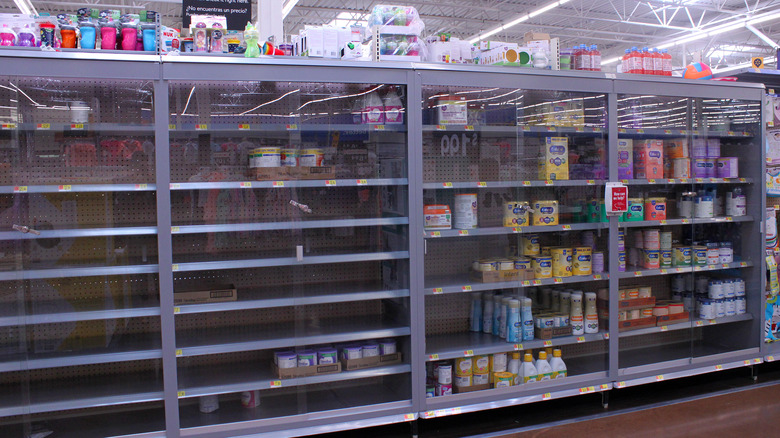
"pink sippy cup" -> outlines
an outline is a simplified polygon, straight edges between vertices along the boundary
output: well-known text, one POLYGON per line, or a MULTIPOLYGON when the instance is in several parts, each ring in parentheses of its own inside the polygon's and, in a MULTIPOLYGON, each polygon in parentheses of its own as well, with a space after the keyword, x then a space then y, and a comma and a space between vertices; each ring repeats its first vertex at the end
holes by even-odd
POLYGON ((122 25, 122 49, 128 51, 134 51, 136 48, 137 30, 136 26, 132 23, 126 23, 122 25))
POLYGON ((3 26, 0 30, 0 46, 14 46, 16 43, 16 33, 10 28, 9 28, 7 24, 3 24, 3 26))

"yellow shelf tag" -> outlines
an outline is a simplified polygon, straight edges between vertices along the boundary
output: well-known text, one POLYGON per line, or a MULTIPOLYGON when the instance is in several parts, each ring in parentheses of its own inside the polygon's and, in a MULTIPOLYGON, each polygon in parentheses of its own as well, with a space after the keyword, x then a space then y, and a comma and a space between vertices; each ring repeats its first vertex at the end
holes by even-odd
POLYGON ((474 354, 473 350, 465 350, 463 353, 464 356, 467 357, 473 356, 474 354))
POLYGON ((404 417, 404 421, 412 421, 416 418, 414 418, 414 414, 405 414, 404 417))
POLYGON ((433 294, 439 294, 443 293, 443 288, 434 288, 433 290, 433 294))
POLYGON ((369 182, 365 179, 358 179, 360 180, 356 180, 356 185, 361 186, 367 185, 368 183, 369 182))
POLYGON ((531 285, 531 281, 526 280, 522 282, 522 285, 526 287, 527 287, 531 285))
POLYGON ((483 188, 487 187, 487 182, 478 182, 477 185, 478 187, 482 187, 483 188))
POLYGON ((248 124, 239 124, 238 127, 239 130, 250 130, 250 125, 248 124))
POLYGON ((522 185, 526 187, 530 187, 532 184, 532 182, 530 181, 523 181, 522 185))
POLYGON ((637 277, 641 277, 643 275, 642 271, 635 271, 634 276, 637 277))
POLYGON ((468 285, 464 286, 462 286, 462 291, 465 292, 470 291, 472 290, 472 286, 468 285))
POLYGON ((290 131, 291 130, 298 130, 298 125, 296 124, 287 124, 286 126, 286 130, 290 131))
POLYGON ((559 284, 563 283, 563 282, 562 278, 559 278, 557 277, 553 279, 554 284, 559 284))
POLYGON ((453 186, 454 185, 450 182, 443 182, 442 185, 445 188, 452 188, 453 186))
POLYGON ((595 180, 586 180, 586 184, 589 185, 595 185, 595 180))
POLYGON ((70 125, 71 129, 78 130, 83 130, 85 125, 83 124, 72 124, 70 125))
POLYGON ((206 124, 196 124, 195 126, 195 130, 199 131, 203 130, 207 130, 208 129, 208 125, 206 124))
POLYGON ((177 264, 173 264, 172 267, 172 271, 176 272, 177 271, 179 270, 179 265, 177 264))
POLYGON ((433 355, 429 355, 428 358, 429 361, 437 360, 439 359, 439 355, 437 354, 431 354, 433 355))
POLYGON ((543 347, 551 347, 553 344, 553 342, 549 340, 545 340, 543 345, 545 346, 543 347))
POLYGON ((179 233, 180 231, 180 227, 178 226, 172 226, 171 229, 171 233, 179 233))
POLYGON ((179 357, 183 355, 183 353, 182 349, 177 349, 175 352, 176 357, 179 357))
POLYGON ((654 179, 648 179, 648 183, 651 184, 656 184, 656 180, 654 179))
POLYGON ((327 180, 326 179, 325 184, 328 187, 332 187, 337 185, 337 181, 335 180, 327 180))
POLYGON ((550 400, 552 397, 551 393, 547 392, 549 393, 545 393, 542 395, 542 399, 543 401, 550 400))
POLYGON ((467 230, 460 230, 458 234, 461 236, 467 236, 469 235, 469 231, 467 230))
POLYGON ((571 230, 571 225, 562 225, 562 230, 567 231, 571 230))
POLYGON ((135 189, 138 190, 146 190, 148 186, 147 184, 135 184, 135 189))
POLYGON ((282 381, 280 380, 274 380, 270 382, 270 388, 278 388, 282 387, 282 381))
POLYGON ((179 314, 181 310, 180 307, 174 307, 173 311, 175 315, 176 314, 179 314))
POLYGON ((723 368, 723 366, 721 365, 715 365, 715 370, 717 371, 721 371, 723 368))
POLYGON ((177 396, 179 397, 177 398, 182 398, 186 396, 186 392, 184 391, 178 391, 177 396))
POLYGON ((178 183, 171 183, 169 186, 170 189, 173 190, 177 190, 181 188, 181 185, 178 183))
POLYGON ((37 124, 36 129, 41 130, 48 130, 51 128, 51 124, 49 123, 40 123, 42 124, 37 124))
POLYGON ((385 125, 374 125, 374 131, 384 131, 386 129, 385 125))
POLYGON ((446 131, 446 125, 437 125, 436 128, 437 131, 446 131))
POLYGON ((577 343, 580 343, 585 342, 585 338, 584 336, 580 336, 578 337, 577 338, 577 343))
POLYGON ((441 237, 441 232, 439 231, 434 231, 430 233, 431 238, 432 237, 441 237))
POLYGON ((176 125, 174 124, 169 124, 169 130, 176 130, 176 125))
POLYGON ((72 186, 70 185, 59 185, 58 187, 58 191, 63 192, 69 192, 72 190, 72 186))
POLYGON ((28 191, 28 187, 26 186, 15 186, 13 190, 14 193, 25 193, 28 191))
POLYGON ((620 388, 625 388, 626 386, 626 385, 625 381, 620 381, 622 382, 617 382, 617 387, 620 388))
POLYGON ((656 377, 656 381, 662 381, 664 380, 664 376, 662 375, 657 375, 656 377))
POLYGON ((515 345, 513 347, 515 351, 518 351, 523 350, 523 345, 521 344, 513 344, 515 345))
POLYGON ((592 276, 593 280, 598 280, 602 279, 602 276, 599 274, 597 274, 592 276))
POLYGON ((284 181, 273 181, 272 183, 272 187, 277 188, 281 188, 285 186, 284 181))
POLYGON ((239 185, 240 188, 252 188, 252 182, 240 182, 239 185))
POLYGON ((695 322, 695 326, 698 327, 700 327, 704 325, 704 321, 699 320, 695 322))
POLYGON ((668 326, 664 325, 660 327, 661 332, 663 332, 668 331, 668 326))
POLYGON ((542 283, 542 281, 540 280, 532 280, 532 284, 535 286, 541 285, 542 283))
POLYGON ((474 131, 474 126, 472 125, 466 125, 464 128, 465 131, 474 131))
POLYGON ((554 185, 554 181, 552 180, 545 180, 544 183, 545 186, 552 186, 554 185))

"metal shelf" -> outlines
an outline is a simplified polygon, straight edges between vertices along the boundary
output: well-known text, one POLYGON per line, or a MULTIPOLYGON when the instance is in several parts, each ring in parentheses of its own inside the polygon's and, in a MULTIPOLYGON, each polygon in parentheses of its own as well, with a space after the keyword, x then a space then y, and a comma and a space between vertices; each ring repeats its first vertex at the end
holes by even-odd
POLYGON ((7 372, 42 369, 57 368, 61 367, 137 361, 141 360, 162 359, 162 352, 159 347, 150 349, 116 348, 107 348, 108 352, 97 352, 93 353, 76 351, 63 354, 45 354, 23 353, 5 358, 0 364, 0 372, 7 372))
POLYGON ((521 181, 493 181, 475 182, 471 181, 467 182, 428 182, 423 184, 423 189, 464 189, 497 188, 522 188, 529 187, 533 188, 544 187, 564 187, 587 186, 602 186, 606 182, 602 180, 531 180, 521 181))
POLYGON ((265 390, 294 387, 314 384, 336 382, 398 374, 411 373, 411 366, 407 364, 401 364, 350 371, 344 371, 337 373, 298 378, 280 379, 272 373, 270 369, 264 369, 255 363, 229 364, 231 372, 220 375, 215 375, 213 368, 207 367, 196 369, 179 369, 180 380, 178 394, 179 399, 245 391, 250 390, 265 390))
POLYGON ((0 314, 0 327, 57 323, 102 320, 157 316, 161 315, 159 307, 149 307, 147 308, 135 308, 76 312, 45 314, 23 315, 4 315, 0 314))
POLYGON ((331 187, 385 186, 389 186, 408 185, 408 178, 384 178, 382 179, 348 179, 326 180, 255 181, 231 182, 208 182, 170 183, 170 189, 174 191, 181 190, 224 189, 244 189, 267 188, 308 188, 331 187))
POLYGON ((576 223, 572 224, 555 225, 539 226, 511 227, 498 227, 467 229, 457 229, 434 231, 425 231, 425 238, 462 237, 476 236, 499 235, 529 233, 553 232, 570 231, 594 230, 605 229, 609 227, 609 223, 576 223))
POLYGON ((658 374, 636 378, 631 378, 614 382, 613 387, 618 389, 650 383, 679 378, 687 377, 741 367, 755 365, 763 363, 763 358, 757 357, 749 359, 735 361, 731 361, 720 364, 694 368, 681 371, 658 374))
POLYGON ((108 183, 104 184, 72 184, 50 185, 32 185, 26 186, 22 185, 10 186, 0 186, 0 194, 14 194, 37 193, 65 193, 72 192, 76 193, 89 192, 123 192, 146 191, 156 191, 156 185, 147 183, 131 184, 113 184, 108 183))
POLYGON ((115 123, 85 123, 81 124, 73 123, 26 123, 12 124, 4 124, 0 125, 0 130, 34 131, 41 132, 51 131, 52 132, 74 132, 87 133, 91 131, 102 132, 141 133, 154 134, 154 125, 121 124, 115 123))
POLYGON ((730 316, 719 318, 706 320, 698 319, 692 319, 671 323, 663 326, 651 327, 623 332, 619 336, 620 338, 643 335, 662 332, 680 330, 686 330, 695 327, 702 327, 706 326, 726 324, 735 322, 748 321, 753 319, 752 314, 744 314, 740 315, 730 316))
POLYGON ((752 262, 734 262, 729 264, 723 264, 691 267, 678 267, 665 269, 643 270, 620 272, 617 274, 619 279, 630 278, 649 276, 668 275, 682 273, 701 272, 750 267, 753 266, 752 262))
POLYGON ((105 266, 86 267, 80 266, 66 267, 62 267, 47 269, 36 269, 24 271, 12 271, 0 272, 0 281, 26 280, 37 279, 64 278, 98 276, 146 274, 159 272, 158 264, 148 264, 145 265, 105 266))
POLYGON ((670 179, 625 179, 621 180, 622 183, 628 185, 669 185, 692 184, 754 184, 754 178, 672 178, 670 179))
POLYGON ((178 314, 189 314, 230 311, 279 307, 351 302, 384 299, 405 298, 410 296, 410 289, 383 290, 381 285, 364 285, 359 283, 346 285, 334 284, 317 285, 315 290, 309 285, 300 285, 301 292, 292 294, 277 287, 243 291, 239 291, 240 300, 231 302, 182 305, 174 308, 174 312, 178 314), (258 297, 254 299, 246 297, 258 297))
POLYGON ((176 124, 169 124, 169 132, 199 132, 203 133, 216 132, 227 132, 231 133, 236 132, 246 133, 289 132, 326 132, 337 131, 342 132, 346 131, 363 133, 376 132, 406 132, 407 129, 406 124, 383 124, 379 125, 357 124, 323 124, 299 123, 283 124, 279 123, 275 124, 235 123, 207 123, 203 124, 189 123, 180 123, 176 124))
POLYGON ((698 225, 737 222, 753 222, 753 216, 738 216, 734 217, 730 216, 725 217, 702 218, 684 219, 650 220, 642 221, 624 221, 620 222, 620 227, 625 228, 643 227, 662 226, 689 225, 687 224, 698 225))
POLYGON ((88 385, 81 384, 76 391, 71 379, 38 382, 31 385, 29 389, 29 400, 23 403, 17 398, 28 390, 21 389, 0 392, 0 417, 30 414, 87 408, 102 406, 114 406, 163 400, 162 379, 150 374, 138 373, 115 376, 91 376, 88 385))
POLYGON ((134 227, 100 228, 66 229, 40 230, 40 235, 36 235, 31 233, 22 233, 18 231, 6 231, 0 232, 0 240, 25 240, 36 239, 59 238, 99 237, 108 236, 130 236, 153 235, 157 234, 157 226, 148 226, 144 227, 134 227))
POLYGON ((444 132, 448 131, 455 132, 477 132, 497 134, 516 135, 541 134, 556 134, 605 135, 607 130, 600 127, 582 127, 560 126, 532 126, 528 125, 498 126, 466 125, 423 125, 423 132, 444 132))
POLYGON ((755 136, 749 132, 743 131, 718 131, 696 130, 648 128, 644 129, 640 128, 636 129, 632 128, 619 128, 618 133, 624 136, 635 136, 640 137, 644 136, 659 137, 699 136, 706 137, 733 138, 752 138, 755 136))
POLYGON ((513 344, 491 334, 471 332, 430 336, 426 336, 426 353, 428 361, 444 360, 471 356, 550 347, 597 341, 602 341, 609 338, 609 334, 603 330, 598 333, 563 337, 546 340, 532 340, 513 344))
POLYGON ((244 327, 237 333, 235 329, 229 328, 210 329, 205 333, 201 330, 178 331, 176 356, 181 357, 283 348, 298 346, 384 338, 410 335, 410 328, 406 325, 381 321, 376 317, 356 317, 347 319, 320 320, 315 322, 299 323, 290 322, 281 324, 244 327))
POLYGON ((294 257, 238 260, 196 262, 175 263, 172 266, 172 271, 177 272, 251 268, 304 265, 315 264, 340 263, 405 259, 409 258, 409 251, 397 251, 393 252, 377 252, 350 254, 309 256, 304 256, 301 261, 294 257))
POLYGON ((399 225, 408 225, 408 217, 385 217, 383 218, 347 219, 317 220, 256 223, 221 224, 209 225, 187 225, 173 226, 171 230, 172 234, 184 234, 207 233, 230 232, 285 230, 311 229, 318 228, 357 227, 399 225))
POLYGON ((426 278, 426 284, 440 284, 438 287, 430 287, 426 285, 425 290, 425 295, 435 295, 449 293, 457 293, 483 291, 488 291, 500 289, 554 285, 596 281, 600 281, 609 279, 609 274, 605 273, 581 276, 559 277, 529 280, 520 280, 507 282, 481 283, 471 279, 469 275, 434 277, 426 278))

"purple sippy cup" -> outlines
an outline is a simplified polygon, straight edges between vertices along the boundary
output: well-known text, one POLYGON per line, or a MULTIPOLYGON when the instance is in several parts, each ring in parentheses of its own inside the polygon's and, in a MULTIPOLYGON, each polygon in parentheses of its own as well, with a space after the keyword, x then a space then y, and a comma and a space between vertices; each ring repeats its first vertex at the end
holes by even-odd
POLYGON ((35 47, 36 43, 35 42, 35 34, 30 30, 29 23, 19 32, 17 45, 24 47, 35 47))

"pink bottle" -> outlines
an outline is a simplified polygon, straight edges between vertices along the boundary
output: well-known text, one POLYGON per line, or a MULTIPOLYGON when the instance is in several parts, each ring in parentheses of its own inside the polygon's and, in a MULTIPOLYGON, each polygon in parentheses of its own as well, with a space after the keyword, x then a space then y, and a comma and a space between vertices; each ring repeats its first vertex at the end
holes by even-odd
POLYGON ((115 50, 116 47, 117 31, 116 27, 108 24, 104 24, 101 28, 101 49, 106 50, 115 50))
POLYGON ((7 24, 3 24, 2 30, 1 28, 0 33, 0 46, 14 46, 16 43, 16 33, 10 28, 9 28, 7 24))
POLYGON ((125 23, 122 27, 122 50, 131 51, 135 51, 136 47, 137 35, 137 30, 135 25, 131 23, 125 23))

